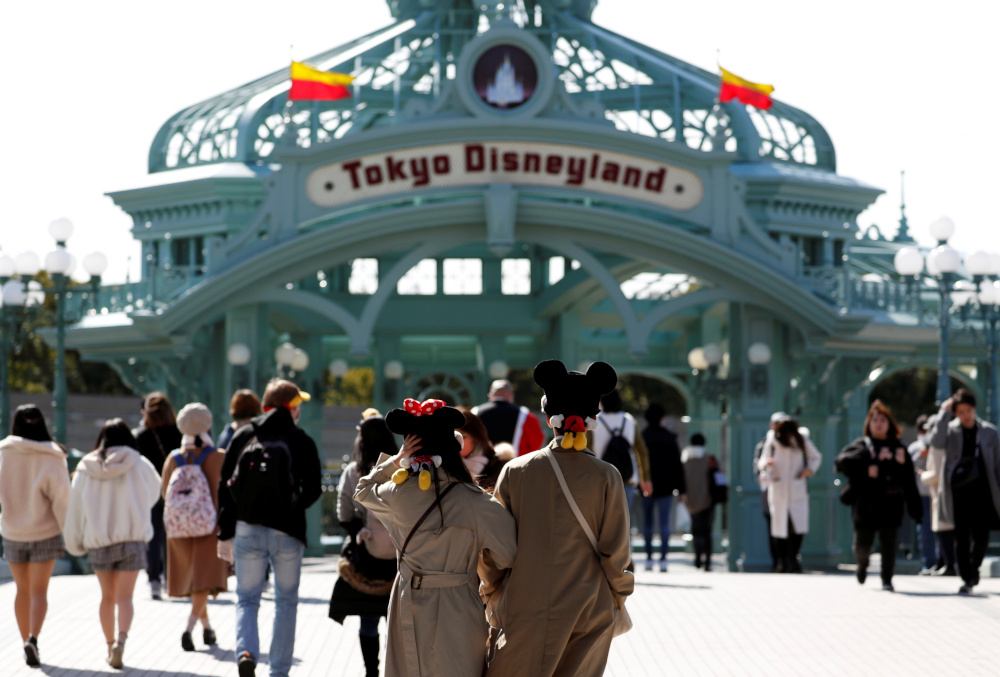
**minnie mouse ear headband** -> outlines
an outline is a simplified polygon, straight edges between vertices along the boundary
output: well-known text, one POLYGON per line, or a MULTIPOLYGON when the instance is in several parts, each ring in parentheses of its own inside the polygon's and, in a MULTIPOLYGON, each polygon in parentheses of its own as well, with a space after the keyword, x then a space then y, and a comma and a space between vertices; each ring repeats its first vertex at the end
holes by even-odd
MULTIPOLYGON (((385 418, 386 424, 391 432, 405 436, 412 435, 420 437, 424 449, 447 448, 448 444, 461 446, 456 430, 464 426, 466 421, 464 414, 457 409, 447 406, 444 401, 431 399, 420 402, 409 398, 404 401, 404 407, 390 410, 385 418)), ((430 487, 432 467, 439 467, 443 461, 439 455, 417 455, 400 462, 401 468, 394 473, 393 480, 396 484, 403 484, 410 476, 417 475, 420 488, 424 491, 430 487)))
POLYGON ((604 362, 593 362, 585 374, 577 371, 568 371, 560 360, 547 360, 538 364, 534 371, 534 381, 546 392, 541 403, 542 411, 548 415, 550 424, 556 429, 563 431, 562 448, 575 448, 581 451, 586 445, 586 429, 596 430, 601 396, 614 390, 617 386, 618 378, 614 368, 604 362))

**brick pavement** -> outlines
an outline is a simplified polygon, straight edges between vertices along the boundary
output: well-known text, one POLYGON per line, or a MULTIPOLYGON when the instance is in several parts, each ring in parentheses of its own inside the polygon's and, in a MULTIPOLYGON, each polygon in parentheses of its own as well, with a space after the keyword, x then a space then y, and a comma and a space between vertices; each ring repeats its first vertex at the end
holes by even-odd
MULTIPOLYGON (((1000 579, 984 579, 974 598, 956 597, 958 579, 896 576, 896 594, 881 592, 877 574, 861 588, 848 573, 787 576, 697 571, 690 566, 690 555, 672 554, 669 574, 638 571, 636 595, 628 602, 637 629, 615 640, 607 673, 609 677, 673 675, 697 676, 868 675, 997 675, 996 643, 1000 633, 1000 579)), ((40 643, 44 665, 39 671, 25 667, 12 609, 13 583, 0 583, 0 676, 41 675, 76 677, 116 673, 103 663, 104 645, 97 617, 99 589, 93 576, 58 576, 51 581, 49 615, 40 643)), ((233 593, 223 594, 209 609, 219 636, 219 648, 207 652, 196 639, 197 653, 183 653, 178 644, 189 606, 183 601, 151 601, 141 578, 136 597, 136 617, 125 654, 125 674, 136 677, 235 676, 233 593)), ((364 674, 357 639, 358 619, 350 617, 343 628, 326 618, 326 605, 335 577, 335 559, 310 560, 303 574, 293 677, 358 677, 364 674)), ((261 608, 261 644, 266 649, 273 606, 265 601, 261 608)))

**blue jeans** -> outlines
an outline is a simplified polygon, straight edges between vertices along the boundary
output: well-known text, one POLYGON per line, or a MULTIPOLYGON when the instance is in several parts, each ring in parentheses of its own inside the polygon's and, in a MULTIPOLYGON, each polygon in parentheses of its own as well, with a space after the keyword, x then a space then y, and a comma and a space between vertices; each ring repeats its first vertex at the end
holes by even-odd
POLYGON ((236 626, 236 659, 246 651, 256 660, 259 654, 258 615, 268 561, 274 572, 275 613, 269 655, 270 677, 287 677, 292 664, 298 599, 298 591, 304 547, 302 542, 281 531, 240 521, 237 525, 234 546, 237 583, 236 626))
POLYGON ((654 521, 654 507, 659 521, 659 531, 661 539, 661 559, 666 559, 669 551, 670 521, 672 502, 672 496, 652 497, 642 496, 643 518, 643 528, 647 558, 652 558, 653 552, 652 540, 654 521))
POLYGON ((922 559, 924 568, 928 569, 935 568, 937 561, 937 556, 936 539, 935 535, 931 530, 931 519, 930 496, 923 496, 921 499, 923 507, 923 517, 918 527, 922 559))
POLYGON ((629 518, 630 538, 631 540, 631 525, 633 520, 631 516, 634 498, 638 488, 636 485, 625 484, 625 491, 629 518))

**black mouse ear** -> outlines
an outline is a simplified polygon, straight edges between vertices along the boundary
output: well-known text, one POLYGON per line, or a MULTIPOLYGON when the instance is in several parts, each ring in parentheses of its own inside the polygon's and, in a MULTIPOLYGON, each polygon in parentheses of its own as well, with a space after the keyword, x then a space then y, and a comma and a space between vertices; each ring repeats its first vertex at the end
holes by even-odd
POLYGON ((433 413, 432 417, 435 422, 441 421, 450 428, 455 429, 462 428, 466 423, 466 417, 461 411, 455 408, 446 406, 439 409, 433 413))
POLYGON ((546 360, 541 362, 535 367, 534 374, 534 382, 544 390, 551 387, 568 374, 565 365, 559 360, 546 360))
POLYGON ((385 418, 386 425, 391 432, 402 435, 407 435, 413 432, 417 418, 405 410, 400 408, 389 410, 385 418))
POLYGON ((618 379, 617 374, 613 367, 607 363, 598 361, 591 364, 587 371, 587 377, 602 396, 612 391, 617 387, 618 379))

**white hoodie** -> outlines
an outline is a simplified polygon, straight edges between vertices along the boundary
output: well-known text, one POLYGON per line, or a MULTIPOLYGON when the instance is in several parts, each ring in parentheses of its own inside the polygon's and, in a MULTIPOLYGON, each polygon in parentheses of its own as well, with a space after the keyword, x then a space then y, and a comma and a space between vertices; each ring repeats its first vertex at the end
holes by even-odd
POLYGON ((41 442, 11 435, 0 441, 0 534, 11 541, 36 542, 57 536, 62 532, 70 494, 70 484, 65 452, 53 442, 41 442))
POLYGON ((66 550, 75 555, 84 555, 86 551, 122 542, 148 542, 154 537, 150 511, 160 497, 161 479, 153 465, 135 450, 127 446, 109 447, 103 462, 98 451, 89 452, 80 462, 74 474, 68 514, 64 531, 66 550))

